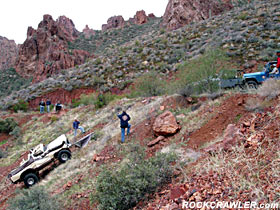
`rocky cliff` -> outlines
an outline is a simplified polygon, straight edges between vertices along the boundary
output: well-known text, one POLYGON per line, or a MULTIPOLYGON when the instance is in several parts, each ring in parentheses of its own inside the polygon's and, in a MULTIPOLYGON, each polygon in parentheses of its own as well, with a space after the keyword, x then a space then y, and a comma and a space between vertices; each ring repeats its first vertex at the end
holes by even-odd
POLYGON ((14 40, 8 40, 7 38, 3 37, 0 36, 0 70, 8 69, 9 68, 14 67, 14 66, 16 59, 18 51, 18 47, 14 40))
POLYGON ((162 25, 167 28, 171 30, 177 29, 192 22, 196 22, 207 19, 213 15, 217 15, 225 11, 232 9, 233 7, 229 0, 216 1, 208 0, 201 1, 199 0, 169 0, 166 10, 163 17, 163 21, 162 25))
POLYGON ((79 33, 70 19, 64 16, 59 17, 55 22, 50 15, 44 15, 43 20, 39 23, 37 31, 31 27, 28 28, 27 34, 27 38, 24 43, 20 46, 18 58, 16 62, 16 69, 19 74, 25 77, 33 76, 33 82, 37 82, 45 79, 51 75, 58 73, 62 69, 67 69, 83 63, 90 56, 88 52, 81 50, 68 50, 68 43, 74 40, 78 37, 79 33))

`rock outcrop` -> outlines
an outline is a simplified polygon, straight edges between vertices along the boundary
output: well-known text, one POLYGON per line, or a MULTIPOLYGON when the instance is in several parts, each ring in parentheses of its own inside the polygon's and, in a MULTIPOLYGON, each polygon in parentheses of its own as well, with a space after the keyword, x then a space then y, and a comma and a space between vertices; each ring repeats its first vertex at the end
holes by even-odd
POLYGON ((14 40, 8 40, 7 38, 3 37, 0 36, 0 70, 8 69, 9 68, 14 67, 17 56, 18 51, 18 47, 14 40))
POLYGON ((206 0, 202 1, 198 0, 169 0, 165 13, 163 17, 163 22, 162 26, 166 27, 167 29, 172 30, 177 29, 192 22, 195 22, 207 19, 213 15, 217 15, 225 11, 232 9, 233 7, 229 0, 220 0, 222 1, 214 0, 206 0))
POLYGON ((148 22, 148 17, 145 12, 144 10, 140 10, 142 11, 137 11, 135 16, 134 17, 134 23, 140 25, 144 24, 148 22))
POLYGON ((102 31, 105 31, 109 29, 116 28, 121 28, 125 26, 125 22, 123 17, 121 16, 112 16, 114 17, 110 17, 107 21, 107 24, 103 24, 102 27, 102 31))
POLYGON ((16 62, 16 71, 21 75, 25 77, 33 76, 33 82, 37 82, 45 79, 49 76, 53 74, 57 74, 62 69, 67 69, 83 63, 90 56, 88 52, 81 50, 68 50, 68 43, 74 40, 78 37, 79 33, 70 19, 64 16, 59 17, 55 22, 50 15, 44 15, 43 20, 39 23, 37 31, 31 27, 28 28, 27 34, 27 38, 24 43, 20 46, 18 58, 16 62))
POLYGON ((87 24, 83 30, 83 33, 85 37, 85 38, 89 39, 90 37, 95 35, 95 31, 94 30, 89 28, 87 24))
POLYGON ((180 127, 177 123, 175 116, 169 111, 165 111, 165 112, 157 117, 153 125, 153 131, 154 131, 156 135, 168 136, 169 135, 175 134, 180 128, 180 127))

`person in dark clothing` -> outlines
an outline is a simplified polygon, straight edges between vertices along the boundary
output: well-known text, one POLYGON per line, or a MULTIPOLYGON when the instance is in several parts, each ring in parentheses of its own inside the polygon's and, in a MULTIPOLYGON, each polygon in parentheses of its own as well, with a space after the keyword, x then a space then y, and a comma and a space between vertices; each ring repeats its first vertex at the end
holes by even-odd
POLYGON ((129 135, 131 126, 131 125, 127 122, 131 119, 129 115, 124 111, 123 110, 122 114, 117 115, 120 120, 121 134, 121 142, 124 143, 125 139, 125 130, 127 127, 127 135, 129 135))
POLYGON ((50 111, 51 101, 49 99, 46 101, 47 110, 48 114, 50 111))
POLYGON ((78 135, 77 134, 77 129, 80 129, 82 133, 85 133, 85 131, 83 127, 79 125, 81 124, 80 123, 76 118, 74 122, 73 122, 74 136, 78 135))
POLYGON ((55 109, 56 113, 59 113, 62 109, 62 104, 58 101, 55 105, 55 109))
POLYGON ((40 109, 40 113, 44 113, 45 104, 44 100, 41 100, 41 102, 39 104, 40 109))

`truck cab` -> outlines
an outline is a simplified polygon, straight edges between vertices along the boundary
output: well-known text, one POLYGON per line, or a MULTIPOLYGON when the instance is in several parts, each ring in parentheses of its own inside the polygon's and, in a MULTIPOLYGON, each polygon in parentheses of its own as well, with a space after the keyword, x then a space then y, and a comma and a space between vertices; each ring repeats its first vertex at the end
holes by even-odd
POLYGON ((280 74, 279 71, 275 74, 271 73, 275 66, 276 66, 277 62, 275 61, 271 62, 269 62, 265 64, 263 71, 259 72, 258 72, 243 74, 243 79, 244 83, 248 85, 248 87, 256 88, 257 86, 257 85, 261 84, 266 80, 270 78, 275 78, 279 79, 280 78, 280 74))

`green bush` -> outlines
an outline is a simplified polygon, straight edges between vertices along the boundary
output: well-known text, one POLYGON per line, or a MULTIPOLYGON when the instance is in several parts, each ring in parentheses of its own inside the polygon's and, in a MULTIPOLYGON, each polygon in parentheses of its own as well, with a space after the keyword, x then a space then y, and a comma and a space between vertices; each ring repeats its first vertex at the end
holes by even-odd
POLYGON ((19 110, 26 112, 28 110, 28 106, 29 106, 28 102, 26 102, 23 100, 19 100, 19 102, 17 104, 13 105, 12 110, 17 113, 19 110))
POLYGON ((41 186, 35 186, 30 189, 26 189, 20 190, 17 193, 16 197, 12 198, 8 200, 9 208, 8 206, 7 210, 57 210, 62 209, 59 204, 56 198, 49 195, 45 187, 41 186))
POLYGON ((8 134, 14 130, 18 125, 14 119, 12 118, 7 118, 4 120, 0 120, 0 133, 6 133, 8 134))
POLYGON ((135 86, 133 88, 131 92, 130 97, 146 97, 157 96, 161 95, 165 92, 163 80, 160 79, 158 73, 154 71, 150 71, 152 72, 147 73, 142 76, 135 82, 135 86))
POLYGON ((219 87, 218 82, 221 72, 228 72, 228 69, 232 69, 232 63, 228 59, 223 51, 217 49, 215 50, 211 50, 207 51, 204 55, 196 59, 186 62, 179 66, 179 71, 178 78, 174 82, 169 85, 168 89, 172 89, 168 92, 179 92, 187 86, 192 86, 194 93, 198 94, 206 92, 208 93, 212 93, 217 91, 219 87))
POLYGON ((126 210, 131 208, 135 206, 139 201, 144 199, 148 194, 153 193, 161 186, 169 181, 173 173, 172 167, 170 165, 171 162, 175 160, 175 155, 170 153, 171 154, 166 154, 160 153, 153 157, 145 160, 145 153, 138 150, 131 153, 133 154, 126 163, 118 168, 118 170, 106 169, 102 172, 100 174, 97 179, 96 198, 99 203, 99 209, 106 210, 126 210))

